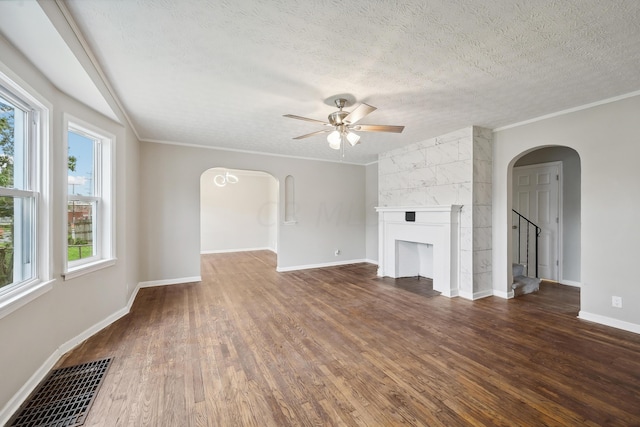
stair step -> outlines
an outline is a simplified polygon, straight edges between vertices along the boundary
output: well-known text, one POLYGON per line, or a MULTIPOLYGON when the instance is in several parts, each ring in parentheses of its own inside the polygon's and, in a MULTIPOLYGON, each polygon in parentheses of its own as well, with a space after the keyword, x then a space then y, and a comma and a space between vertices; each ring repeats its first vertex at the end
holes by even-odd
POLYGON ((512 288, 514 292, 514 296, 518 296, 538 291, 541 279, 537 278, 533 278, 520 275, 514 277, 514 283, 512 284, 512 288))
POLYGON ((526 268, 526 266, 525 264, 513 263, 512 266, 513 276, 515 277, 519 276, 523 276, 526 268))

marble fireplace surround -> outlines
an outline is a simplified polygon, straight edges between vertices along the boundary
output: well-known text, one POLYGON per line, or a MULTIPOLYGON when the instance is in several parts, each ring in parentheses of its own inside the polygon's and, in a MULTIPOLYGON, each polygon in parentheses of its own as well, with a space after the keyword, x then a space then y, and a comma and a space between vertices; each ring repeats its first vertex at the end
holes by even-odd
MULTIPOLYGON (((406 260, 400 259, 398 248, 402 242, 433 245, 433 251, 426 251, 433 254, 433 260, 426 261, 433 267, 433 288, 445 296, 454 297, 459 295, 460 237, 460 217, 461 205, 445 205, 443 206, 411 207, 376 207, 379 217, 379 258, 378 276, 396 278, 401 277, 401 271, 408 268, 400 268, 403 262, 414 262, 418 258, 413 256, 406 260), (415 212, 415 222, 406 220, 406 212, 415 212)), ((407 269, 418 271, 420 267, 414 266, 407 269)))

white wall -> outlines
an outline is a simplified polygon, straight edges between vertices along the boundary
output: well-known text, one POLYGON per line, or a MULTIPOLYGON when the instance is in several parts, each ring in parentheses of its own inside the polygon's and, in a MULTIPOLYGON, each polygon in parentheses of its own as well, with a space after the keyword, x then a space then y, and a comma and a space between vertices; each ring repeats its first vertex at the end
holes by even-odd
MULTIPOLYGON (((268 188, 270 204, 269 218, 268 223, 270 224, 269 228, 268 247, 272 250, 277 253, 278 249, 278 239, 279 221, 278 210, 280 193, 279 190, 279 184, 277 180, 271 176, 269 176, 270 182, 268 188)), ((284 200, 282 205, 284 206, 284 200)))
POLYGON ((369 262, 378 263, 378 215, 374 208, 378 206, 378 163, 373 163, 366 166, 366 198, 365 202, 366 208, 366 258, 369 262))
POLYGON ((205 170, 215 167, 262 171, 274 176, 279 181, 279 210, 278 266, 280 270, 361 260, 365 260, 365 167, 363 166, 262 155, 183 146, 142 142, 141 147, 141 204, 145 221, 141 223, 142 243, 141 275, 143 281, 171 280, 176 281, 198 277, 200 272, 200 176, 205 170), (287 174, 295 178, 296 224, 284 224, 284 182, 287 174), (334 255, 336 248, 342 252, 338 257, 334 255))
POLYGON ((201 175, 200 186, 201 253, 226 252, 244 250, 270 249, 275 252, 276 246, 278 191, 278 183, 273 177, 265 173, 219 168, 213 168, 206 171, 201 175), (214 183, 215 176, 223 176, 227 172, 238 178, 238 183, 229 183, 221 187, 214 183))
POLYGON ((2 347, 0 354, 0 422, 11 413, 26 395, 52 366, 61 354, 76 344, 76 338, 105 324, 126 312, 129 299, 136 288, 138 277, 138 247, 137 243, 138 205, 137 175, 138 143, 130 129, 99 114, 60 92, 19 52, 0 36, 0 71, 27 89, 42 102, 51 107, 49 133, 51 156, 49 163, 52 193, 50 198, 52 255, 49 261, 55 281, 52 290, 0 319, 0 340, 2 347), (65 130, 63 126, 63 113, 67 113, 115 135, 115 188, 115 236, 117 261, 115 266, 65 281, 61 278, 64 262, 66 207, 65 197, 67 161, 63 145, 65 130))
POLYGON ((493 216, 494 290, 506 292, 511 284, 510 262, 511 244, 509 237, 513 163, 522 155, 536 148, 557 145, 575 149, 581 160, 581 308, 580 317, 633 331, 640 332, 640 285, 635 267, 639 255, 640 225, 637 213, 640 209, 638 186, 640 179, 640 169, 637 164, 640 153, 640 95, 574 112, 495 132, 494 137, 493 216), (614 308, 610 304, 613 295, 623 297, 623 308, 614 308))

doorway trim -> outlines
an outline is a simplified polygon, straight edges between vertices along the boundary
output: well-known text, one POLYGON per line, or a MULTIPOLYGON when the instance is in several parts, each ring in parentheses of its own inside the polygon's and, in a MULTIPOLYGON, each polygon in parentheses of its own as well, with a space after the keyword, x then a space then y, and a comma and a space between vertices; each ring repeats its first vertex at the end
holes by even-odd
MULTIPOLYGON (((513 166, 511 169, 512 193, 515 192, 516 184, 513 178, 515 174, 516 170, 543 168, 546 167, 557 167, 557 203, 557 222, 556 249, 556 278, 551 279, 559 283, 562 282, 563 273, 562 269, 563 263, 563 161, 551 161, 553 162, 548 162, 519 166, 513 166)), ((514 208, 514 200, 512 196, 511 207, 514 208)), ((538 259, 536 259, 536 263, 538 263, 538 259)), ((549 278, 544 279, 549 280, 549 278)))

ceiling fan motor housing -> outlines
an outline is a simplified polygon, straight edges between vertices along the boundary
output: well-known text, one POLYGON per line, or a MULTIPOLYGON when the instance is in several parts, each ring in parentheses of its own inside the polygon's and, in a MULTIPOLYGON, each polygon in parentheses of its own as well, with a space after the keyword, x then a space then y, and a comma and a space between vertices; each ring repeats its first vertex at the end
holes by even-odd
POLYGON ((347 100, 343 98, 336 98, 335 103, 339 110, 332 113, 328 116, 328 122, 324 122, 319 120, 288 114, 283 116, 295 119, 313 122, 334 127, 334 131, 326 130, 321 130, 293 138, 296 139, 302 139, 316 135, 328 133, 327 139, 330 143, 331 148, 339 149, 346 139, 352 145, 356 145, 359 141, 360 137, 351 131, 353 130, 357 131, 378 132, 388 132, 401 133, 405 126, 375 125, 356 125, 357 122, 375 110, 377 108, 364 103, 360 105, 352 112, 342 110, 347 105, 347 100))
POLYGON ((344 122, 344 118, 348 116, 350 113, 342 110, 346 104, 346 99, 342 98, 338 98, 334 101, 339 110, 339 111, 334 112, 329 115, 328 119, 331 125, 336 126, 336 127, 345 124, 349 124, 344 122))
POLYGON ((348 112, 340 110, 332 113, 328 116, 328 119, 331 125, 336 126, 338 126, 344 124, 343 119, 350 114, 348 112))

